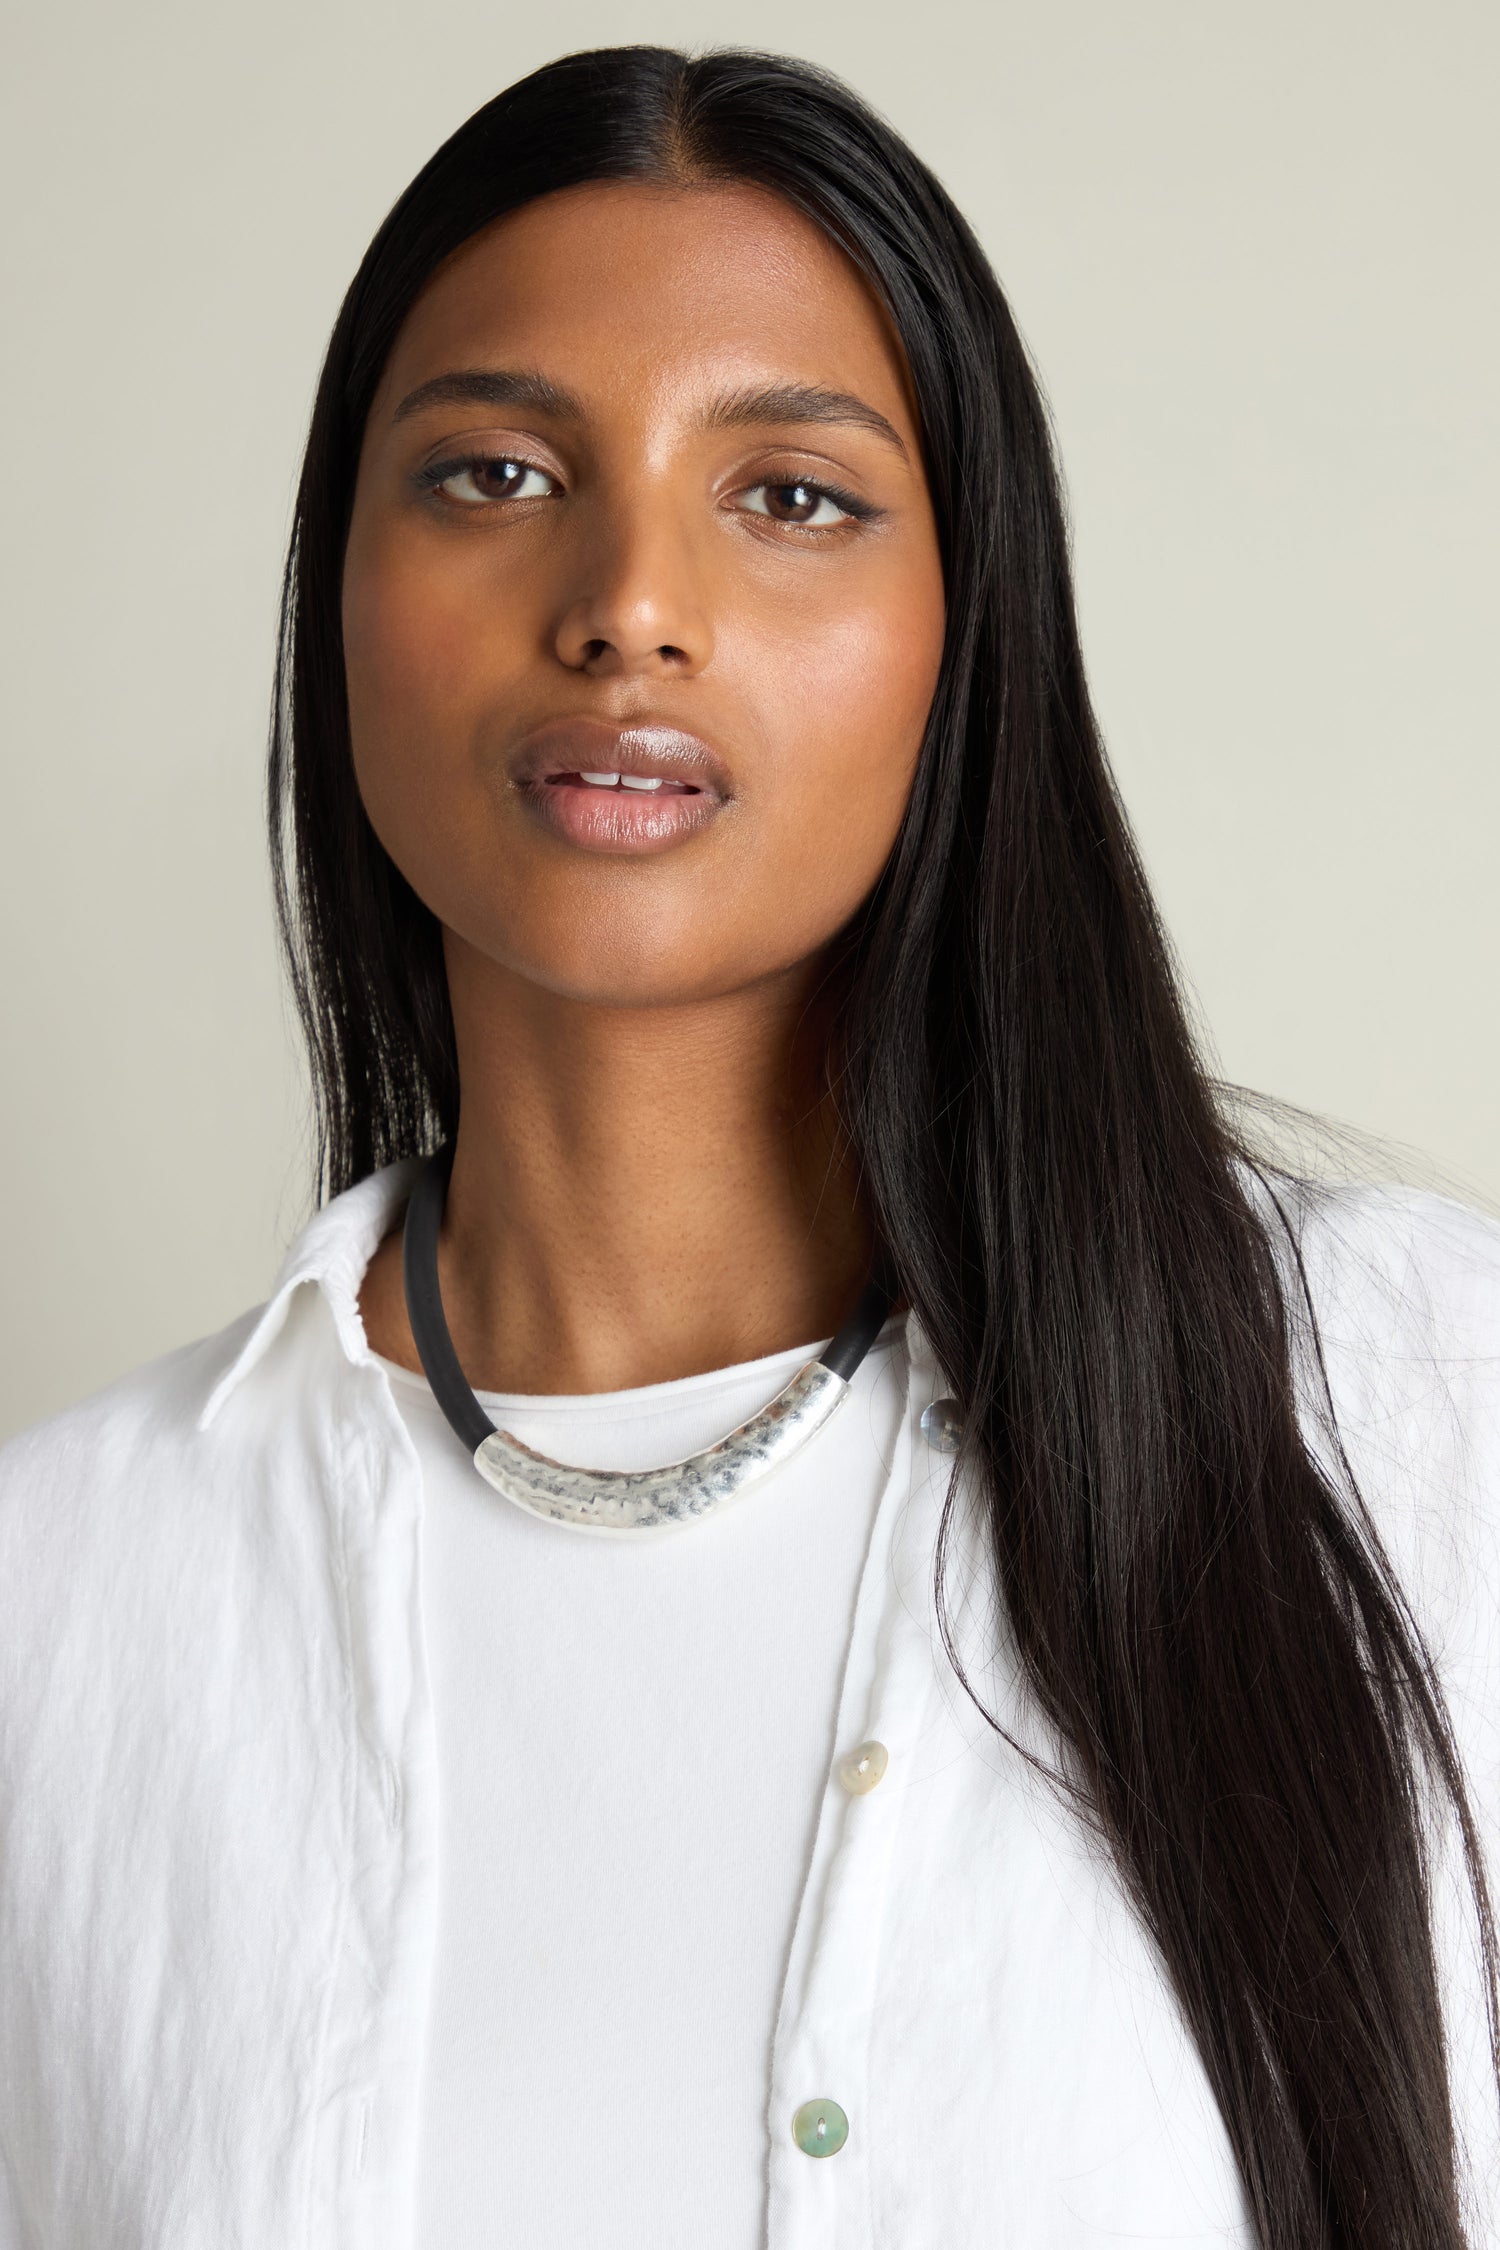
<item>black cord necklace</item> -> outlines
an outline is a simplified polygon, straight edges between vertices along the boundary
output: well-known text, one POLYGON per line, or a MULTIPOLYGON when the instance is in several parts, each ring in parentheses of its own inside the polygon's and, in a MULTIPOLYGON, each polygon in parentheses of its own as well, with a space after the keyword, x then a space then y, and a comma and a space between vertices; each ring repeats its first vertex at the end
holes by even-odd
POLYGON ((602 1533, 641 1534, 677 1528, 729 1504, 800 1448, 835 1412, 892 1308, 894 1293, 884 1272, 869 1281, 849 1319, 824 1351, 804 1367, 770 1403, 716 1444, 682 1461, 643 1471, 593 1471, 553 1461, 493 1425, 463 1373, 443 1314, 436 1253, 452 1162, 452 1146, 444 1146, 425 1164, 411 1195, 404 1224, 403 1267, 406 1303, 413 1339, 433 1395, 486 1481, 520 1507, 559 1523, 602 1533))

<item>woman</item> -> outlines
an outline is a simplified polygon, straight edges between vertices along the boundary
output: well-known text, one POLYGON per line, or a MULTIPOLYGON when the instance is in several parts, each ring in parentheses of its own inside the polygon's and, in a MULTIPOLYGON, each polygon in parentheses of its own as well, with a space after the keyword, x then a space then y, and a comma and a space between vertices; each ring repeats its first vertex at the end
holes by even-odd
POLYGON ((272 773, 282 903, 334 1197, 294 1247, 269 1305, 14 1444, 4 1459, 0 2076, 9 2244, 348 2244, 1065 2246, 1110 2241, 1412 2248, 1496 2240, 1496 1960, 1482 1860, 1496 1833, 1500 1538, 1500 1240, 1457 1207, 1394 1194, 1331 1194, 1257 1172, 1214 1104, 1100 748, 1082 676, 1055 475, 1035 382, 983 255, 930 173, 843 87, 795 62, 630 49, 567 58, 491 101, 429 163, 377 234, 339 316, 316 401, 287 582, 272 773))

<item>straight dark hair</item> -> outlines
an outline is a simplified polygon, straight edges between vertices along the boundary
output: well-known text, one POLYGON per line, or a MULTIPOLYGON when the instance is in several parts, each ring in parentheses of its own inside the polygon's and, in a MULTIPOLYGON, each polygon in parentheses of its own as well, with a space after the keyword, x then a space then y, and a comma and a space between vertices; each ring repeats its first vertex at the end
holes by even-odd
POLYGON ((318 1102, 320 1185, 334 1191, 455 1131, 460 1090, 437 925, 374 838, 352 775, 339 594, 359 449, 372 397, 403 319, 441 262, 493 219, 583 181, 754 181, 787 199, 842 247, 889 310, 912 372, 947 577, 946 650, 907 813, 878 889, 846 936, 831 1081, 879 1235, 966 1418, 965 1466, 982 1500, 998 1584, 1029 1684, 1064 1746, 1059 1779, 1100 1832, 1161 1955, 1211 2078, 1265 2250, 1460 2250, 1464 2228, 1430 1907, 1429 1819, 1456 1817, 1476 1904, 1496 2052, 1496 1948, 1474 1822, 1436 1674, 1351 1481, 1330 1482, 1304 1444, 1294 1396, 1299 1266, 1289 1228, 1279 1254, 1191 1038, 1164 937, 1111 779, 1084 683, 1057 473, 1039 389, 1001 291, 973 235, 931 172, 847 87, 807 65, 768 55, 626 47, 566 57, 500 94, 457 131, 403 194, 371 244, 338 316, 317 394, 285 583, 269 781, 279 909, 318 1102))

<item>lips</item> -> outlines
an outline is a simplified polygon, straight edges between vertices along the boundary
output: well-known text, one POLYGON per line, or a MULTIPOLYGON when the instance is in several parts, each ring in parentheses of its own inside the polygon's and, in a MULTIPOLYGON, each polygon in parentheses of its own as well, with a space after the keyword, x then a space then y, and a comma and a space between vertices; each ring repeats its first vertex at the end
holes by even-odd
POLYGON ((577 718, 549 722, 526 736, 510 764, 510 777, 527 808, 553 835, 579 848, 610 853, 638 853, 663 850, 708 826, 731 798, 729 777, 721 759, 702 739, 680 730, 653 724, 618 725, 604 720, 577 718))

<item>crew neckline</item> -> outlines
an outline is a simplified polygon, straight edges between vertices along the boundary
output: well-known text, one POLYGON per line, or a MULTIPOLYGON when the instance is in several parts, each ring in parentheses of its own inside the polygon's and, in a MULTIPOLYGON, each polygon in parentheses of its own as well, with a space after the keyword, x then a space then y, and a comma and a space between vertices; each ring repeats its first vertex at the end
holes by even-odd
MULTIPOLYGON (((827 1347, 829 1337, 750 1360, 654 1384, 586 1394, 533 1394, 476 1390, 475 1397, 493 1418, 498 1411, 511 1416, 598 1415, 620 1419, 635 1414, 656 1414, 679 1404, 686 1405, 717 1389, 764 1381, 768 1397, 775 1395, 778 1375, 789 1377, 827 1347)), ((372 1351, 371 1359, 402 1390, 437 1405, 426 1376, 372 1351)), ((891 1314, 871 1345, 862 1365, 907 1338, 908 1314, 891 1314)))

